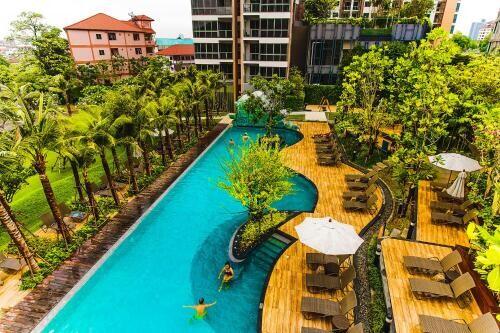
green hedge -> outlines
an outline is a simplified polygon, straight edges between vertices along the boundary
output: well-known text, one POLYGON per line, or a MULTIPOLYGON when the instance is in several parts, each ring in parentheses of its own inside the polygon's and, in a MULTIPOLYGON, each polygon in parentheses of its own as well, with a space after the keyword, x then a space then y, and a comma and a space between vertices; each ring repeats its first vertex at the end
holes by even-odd
POLYGON ((331 105, 336 104, 340 96, 341 92, 341 87, 337 85, 305 85, 305 103, 309 104, 318 105, 321 101, 323 97, 326 97, 331 105))
POLYGON ((294 111, 303 111, 304 109, 304 97, 302 96, 288 96, 285 101, 285 107, 287 110, 294 111))
POLYGON ((361 29, 361 36, 390 36, 392 33, 392 28, 365 28, 361 29))

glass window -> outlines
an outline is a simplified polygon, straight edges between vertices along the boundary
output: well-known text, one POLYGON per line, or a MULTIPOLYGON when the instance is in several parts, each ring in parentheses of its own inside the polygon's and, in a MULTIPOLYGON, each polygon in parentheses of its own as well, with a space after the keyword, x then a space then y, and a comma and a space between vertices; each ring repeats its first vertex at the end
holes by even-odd
POLYGON ((142 48, 135 48, 135 54, 138 55, 142 54, 142 48))
POLYGON ((111 48, 111 55, 114 56, 118 56, 119 54, 118 48, 111 48))
POLYGON ((133 35, 133 39, 134 41, 138 41, 140 40, 140 36, 139 33, 134 33, 133 35))
POLYGON ((96 34, 96 38, 97 40, 101 40, 102 39, 102 35, 100 34, 96 34))
POLYGON ((105 51, 101 49, 100 51, 99 49, 99 55, 101 55, 101 56, 105 55, 105 51))
POLYGON ((116 40, 116 33, 108 33, 108 39, 111 40, 116 40))

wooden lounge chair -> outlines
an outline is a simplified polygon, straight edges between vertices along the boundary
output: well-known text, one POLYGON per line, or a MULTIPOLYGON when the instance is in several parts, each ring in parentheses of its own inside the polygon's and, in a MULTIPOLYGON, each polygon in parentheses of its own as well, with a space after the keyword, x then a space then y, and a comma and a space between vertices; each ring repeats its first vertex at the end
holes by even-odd
POLYGON ((488 312, 471 321, 468 325, 462 320, 449 320, 437 317, 425 315, 419 315, 419 321, 423 333, 441 333, 445 332, 472 333, 499 333, 500 331, 497 323, 492 314, 488 312))
POLYGON ((349 174, 345 175, 345 180, 348 182, 367 182, 374 176, 379 172, 377 170, 373 170, 365 174, 349 174))
POLYGON ((18 258, 10 258, 6 257, 3 253, 0 253, 0 269, 5 272, 9 274, 14 274, 20 271, 26 264, 25 259, 20 257, 18 258))
POLYGON ((323 266, 330 263, 336 265, 340 268, 345 261, 351 256, 349 255, 328 255, 321 253, 306 253, 306 263, 311 270, 316 270, 319 266, 323 266))
POLYGON ((421 279, 411 278, 409 279, 411 290, 417 299, 430 298, 451 298, 457 300, 458 305, 462 308, 469 304, 472 299, 470 294, 470 290, 475 287, 475 283, 469 272, 461 275, 449 284, 425 279, 421 279))
POLYGON ((340 302, 333 301, 325 299, 320 299, 312 297, 302 297, 301 306, 301 311, 306 319, 311 319, 317 317, 321 318, 325 318, 337 316, 345 316, 353 309, 357 306, 357 301, 356 296, 354 291, 350 291, 340 302))
POLYGON ((462 217, 455 216, 449 213, 443 213, 431 211, 431 222, 435 224, 454 224, 462 226, 465 226, 474 219, 477 223, 478 210, 472 210, 468 212, 462 217))
MULTIPOLYGON (((115 188, 119 191, 122 191, 128 184, 118 182, 115 180, 114 179, 114 184, 115 188)), ((102 175, 100 179, 101 179, 101 182, 103 185, 105 187, 100 189, 109 189, 108 179, 107 179, 106 175, 102 175)))
POLYGON ((357 181, 352 181, 354 182, 348 181, 347 184, 348 188, 351 190, 364 190, 368 188, 378 180, 378 175, 373 175, 367 182, 357 181))
POLYGON ((325 291, 343 290, 356 278, 356 274, 354 266, 350 266, 349 268, 344 271, 340 273, 340 276, 331 276, 324 274, 317 273, 313 274, 306 274, 306 286, 309 292, 313 293, 317 293, 325 291))
POLYGON ((370 196, 374 193, 377 187, 376 184, 372 184, 370 187, 363 191, 364 190, 358 191, 348 191, 343 193, 343 199, 348 200, 367 201, 370 196))
MULTIPOLYGON (((331 330, 324 330, 315 328, 303 327, 301 329, 301 333, 334 333, 333 329, 331 330)), ((364 332, 363 323, 359 323, 355 325, 350 327, 345 333, 362 333, 364 332)))
POLYGON ((370 212, 370 213, 374 210, 376 206, 377 198, 375 194, 372 194, 368 199, 367 201, 363 202, 364 201, 350 200, 343 200, 343 205, 344 209, 349 210, 365 210, 370 212))
POLYGON ((338 165, 341 161, 340 157, 338 156, 330 156, 332 157, 324 158, 320 158, 318 159, 318 163, 319 165, 328 166, 334 166, 338 165))
POLYGON ((464 200, 463 198, 459 198, 449 195, 445 190, 436 192, 438 200, 438 201, 453 202, 458 203, 460 204, 464 202, 464 200))
POLYGON ((431 201, 430 208, 431 206, 431 210, 438 212, 444 212, 442 213, 450 212, 454 215, 459 216, 464 216, 469 208, 473 205, 472 201, 471 200, 467 200, 461 204, 446 202, 435 201, 431 201))
POLYGON ((441 273, 445 273, 453 269, 456 269, 457 265, 462 262, 462 258, 460 254, 456 249, 448 254, 440 260, 435 257, 426 258, 414 256, 403 256, 404 265, 411 275, 418 273, 431 275, 435 275, 441 273))

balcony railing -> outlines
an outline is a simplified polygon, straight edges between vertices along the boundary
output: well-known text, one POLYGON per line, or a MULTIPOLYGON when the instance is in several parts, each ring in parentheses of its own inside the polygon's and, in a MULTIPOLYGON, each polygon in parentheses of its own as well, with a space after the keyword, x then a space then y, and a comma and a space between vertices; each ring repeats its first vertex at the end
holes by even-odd
POLYGON ((250 55, 246 57, 245 61, 286 61, 287 59, 287 55, 285 54, 268 54, 250 53, 250 55))
POLYGON ((211 8, 193 8, 192 11, 192 15, 232 15, 232 12, 231 7, 213 7, 211 8))
POLYGON ((288 3, 274 4, 262 4, 248 3, 243 4, 244 12, 249 13, 270 12, 289 12, 290 10, 290 6, 288 3))
POLYGON ((232 38, 232 31, 230 30, 219 30, 218 33, 218 37, 221 38, 232 38))

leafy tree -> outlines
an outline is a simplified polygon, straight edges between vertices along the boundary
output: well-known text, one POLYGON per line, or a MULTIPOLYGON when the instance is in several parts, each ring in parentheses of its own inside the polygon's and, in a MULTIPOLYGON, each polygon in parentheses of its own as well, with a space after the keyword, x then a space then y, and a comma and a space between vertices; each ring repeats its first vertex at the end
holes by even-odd
POLYGON ((453 43, 454 42, 464 51, 477 49, 479 47, 478 46, 477 42, 473 40, 459 32, 453 34, 452 39, 453 43))
POLYGON ((333 9, 338 5, 339 1, 337 0, 305 0, 304 5, 304 20, 310 22, 311 22, 315 19, 320 19, 329 18, 333 9))
POLYGON ((225 179, 219 182, 219 186, 226 191, 248 209, 250 223, 259 223, 266 214, 275 209, 271 206, 292 191, 292 184, 290 180, 294 172, 285 166, 279 153, 279 138, 277 137, 264 137, 257 141, 253 141, 248 144, 241 147, 237 152, 231 151, 231 157, 224 165, 225 175, 225 179))
POLYGON ((429 13, 430 13, 434 6, 434 0, 412 0, 406 3, 401 7, 400 14, 403 17, 414 17, 423 18, 428 17, 429 13))
POLYGON ((382 48, 375 48, 360 56, 355 57, 349 66, 345 69, 344 74, 343 90, 339 104, 338 102, 339 107, 346 107, 352 110, 353 114, 346 119, 352 129, 357 129, 360 140, 366 142, 369 148, 367 159, 372 155, 379 132, 380 128, 390 123, 390 117, 387 111, 387 100, 381 97, 388 84, 387 79, 388 73, 392 66, 392 62, 388 57, 384 55, 382 48))
POLYGON ((488 49, 488 46, 492 36, 492 33, 489 33, 484 39, 479 42, 479 50, 484 53, 486 53, 488 49))
POLYGON ((31 44, 35 40, 40 37, 43 32, 47 31, 51 27, 43 23, 43 16, 38 13, 27 11, 23 11, 16 19, 10 23, 10 34, 7 39, 11 40, 16 41, 22 44, 27 45, 31 44))
POLYGON ((72 57, 70 53, 68 41, 60 36, 61 30, 56 28, 52 28, 46 31, 45 31, 32 42, 33 47, 31 51, 35 59, 46 74, 53 76, 62 74, 66 76, 68 71, 75 71, 75 65, 72 57))

